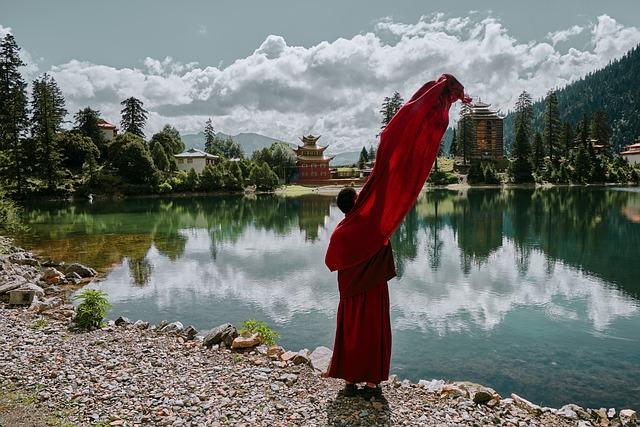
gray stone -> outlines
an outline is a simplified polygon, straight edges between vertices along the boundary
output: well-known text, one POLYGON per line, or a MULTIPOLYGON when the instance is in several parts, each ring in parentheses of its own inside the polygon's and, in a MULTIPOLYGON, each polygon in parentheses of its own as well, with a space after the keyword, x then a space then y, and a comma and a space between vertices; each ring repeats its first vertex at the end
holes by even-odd
POLYGON ((94 277, 98 274, 94 269, 90 268, 78 263, 73 263, 65 266, 65 275, 70 273, 74 273, 78 274, 82 278, 89 278, 94 277))
POLYGON ((30 310, 39 313, 61 306, 63 303, 62 299, 58 297, 54 297, 44 300, 45 301, 34 300, 34 303, 31 305, 30 310))
POLYGON ((10 291, 9 292, 9 305, 31 305, 36 297, 34 290, 24 289, 15 289, 10 291))
POLYGON ((184 334, 187 340, 194 340, 198 332, 196 328, 195 330, 195 327, 191 325, 188 326, 188 327, 183 330, 183 334, 184 334))
POLYGON ((17 289, 23 291, 27 290, 32 291, 34 292, 35 296, 42 298, 42 296, 43 298, 45 293, 43 288, 37 285, 30 283, 25 283, 17 289))
POLYGON ((132 323, 131 320, 126 317, 122 316, 119 316, 115 321, 114 323, 116 327, 117 326, 127 325, 132 323))
POLYGON ((483 388, 478 388, 473 395, 473 399, 474 403, 479 404, 483 404, 487 403, 492 399, 494 395, 493 390, 490 389, 485 387, 481 387, 483 388))
POLYGON ((138 329, 144 330, 149 328, 149 322, 141 320, 137 320, 134 324, 134 327, 138 329))
POLYGON ((323 346, 319 346, 312 352, 310 356, 310 360, 312 368, 319 371, 323 373, 327 371, 329 367, 331 360, 332 354, 332 350, 328 348, 323 346))
POLYGON ((172 334, 179 333, 183 331, 184 327, 182 323, 178 321, 172 323, 170 323, 165 326, 161 329, 160 328, 159 332, 172 334))
POLYGON ((623 425, 635 425, 635 423, 637 419, 636 411, 629 409, 624 409, 619 412, 619 417, 622 424, 623 425))
POLYGON ((539 416, 542 412, 542 408, 539 406, 530 402, 514 393, 510 395, 514 404, 520 408, 532 413, 539 416))
POLYGON ((203 346, 210 347, 217 344, 223 343, 229 348, 232 344, 234 339, 239 336, 237 329, 233 325, 229 324, 223 324, 211 330, 204 338, 203 341, 203 346))
POLYGON ((428 391, 426 392, 435 393, 440 393, 442 390, 445 384, 444 380, 438 380, 434 379, 430 381, 424 380, 420 380, 418 383, 419 386, 423 387, 428 391))
POLYGON ((40 267, 40 262, 33 258, 31 254, 26 252, 19 252, 13 254, 8 257, 9 261, 15 264, 22 265, 26 265, 36 267, 40 267))
POLYGON ((25 282, 21 281, 17 281, 10 283, 0 286, 0 295, 1 295, 10 291, 18 288, 22 286, 25 282))

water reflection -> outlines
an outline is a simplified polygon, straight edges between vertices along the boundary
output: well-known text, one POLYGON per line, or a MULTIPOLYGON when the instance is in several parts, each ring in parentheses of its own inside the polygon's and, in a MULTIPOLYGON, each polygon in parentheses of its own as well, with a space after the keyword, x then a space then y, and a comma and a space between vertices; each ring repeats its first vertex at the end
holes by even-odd
MULTIPOLYGON (((437 377, 468 379, 490 383, 506 392, 516 389, 551 405, 573 400, 592 405, 633 406, 628 394, 640 380, 640 346, 636 332, 640 324, 640 287, 637 249, 640 245, 640 224, 634 222, 634 210, 640 207, 640 192, 599 189, 556 188, 552 189, 433 191, 423 195, 392 238, 399 275, 390 283, 395 346, 392 370, 410 378, 437 377), (594 374, 600 376, 596 384, 591 384, 594 374)), ((105 281, 97 285, 108 292, 115 311, 151 321, 179 319, 203 329, 227 321, 237 323, 252 316, 267 319, 282 332, 284 345, 296 348, 331 344, 337 298, 335 274, 328 272, 323 262, 329 235, 342 217, 332 198, 314 195, 299 198, 255 197, 144 199, 105 203, 37 206, 26 211, 31 230, 21 238, 23 244, 40 249, 54 258, 84 262, 108 273, 105 281)))

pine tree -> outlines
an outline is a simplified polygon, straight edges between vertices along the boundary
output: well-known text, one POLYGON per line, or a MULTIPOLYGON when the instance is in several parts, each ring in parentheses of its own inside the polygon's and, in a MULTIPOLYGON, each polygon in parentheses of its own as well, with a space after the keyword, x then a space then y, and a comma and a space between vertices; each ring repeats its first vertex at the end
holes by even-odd
POLYGON ((598 144, 603 145, 604 147, 603 152, 609 154, 610 152, 610 147, 611 129, 609 125, 608 114, 602 109, 600 109, 595 112, 591 122, 590 129, 590 135, 591 139, 596 140, 598 144))
POLYGON ((204 131, 205 139, 205 143, 204 147, 206 152, 212 154, 218 154, 214 152, 214 145, 216 138, 216 134, 212 122, 211 117, 206 121, 204 131))
POLYGON ((35 147, 35 154, 37 161, 37 170, 46 181, 49 191, 54 189, 60 176, 62 159, 61 152, 56 135, 61 129, 64 118, 67 113, 64 98, 56 82, 52 77, 45 73, 41 79, 34 80, 33 85, 31 106, 32 108, 31 131, 35 147))
POLYGON ((171 168, 171 164, 169 160, 163 145, 159 142, 152 140, 150 144, 150 153, 154 163, 157 169, 164 172, 168 172, 171 168))
POLYGON ((74 116, 75 126, 74 128, 83 135, 90 138, 98 149, 99 149, 101 157, 106 157, 107 151, 106 142, 102 131, 99 126, 100 114, 100 110, 95 110, 90 107, 86 107, 78 111, 74 116))
POLYGON ((531 140, 533 129, 533 105, 531 96, 527 91, 523 91, 519 96, 515 106, 515 123, 516 135, 521 126, 523 129, 524 137, 529 144, 531 140))
POLYGON ((543 139, 542 135, 538 132, 535 133, 534 140, 532 156, 532 162, 534 169, 536 173, 540 174, 543 168, 544 159, 545 155, 544 150, 543 139))
POLYGON ((8 161, 0 166, 0 173, 6 181, 1 185, 6 189, 11 187, 15 184, 16 191, 19 195, 23 195, 24 183, 28 159, 28 148, 25 141, 28 127, 28 119, 26 85, 19 70, 25 64, 19 57, 20 50, 12 34, 7 34, 0 43, 0 150, 8 161))
POLYGON ((475 125, 471 116, 471 107, 467 104, 463 104, 460 113, 460 117, 458 125, 459 129, 458 136, 458 142, 457 151, 462 151, 463 163, 467 164, 472 149, 476 141, 476 132, 475 125))
POLYGON ((526 127, 522 124, 518 128, 516 134, 516 138, 513 149, 513 156, 509 171, 512 180, 516 183, 528 183, 533 182, 532 169, 530 159, 530 146, 526 131, 526 127))
POLYGON ((381 129, 384 129, 388 124, 396 113, 401 108, 404 101, 399 92, 395 91, 392 97, 385 97, 383 101, 380 113, 382 116, 382 124, 381 129))
POLYGON ((544 129, 543 133, 544 137, 544 143, 546 146, 546 150, 552 163, 559 160, 559 147, 558 149, 560 134, 560 118, 558 108, 557 96, 555 91, 549 91, 545 100, 544 123, 544 129))
POLYGON ((458 155, 458 143, 456 130, 454 127, 453 133, 452 142, 449 149, 449 155, 453 157, 459 156, 458 155))
POLYGON ((568 121, 563 124, 562 131, 560 137, 560 145, 563 151, 563 157, 568 158, 573 147, 573 134, 571 125, 568 121))
POLYGON ((368 163, 368 153, 365 147, 363 147, 360 153, 359 159, 358 161, 358 165, 360 169, 364 168, 365 164, 368 163))
POLYGON ((371 145, 368 152, 368 157, 369 161, 374 161, 376 157, 376 150, 373 145, 371 145))
POLYGON ((144 138, 144 129, 148 115, 148 112, 143 107, 143 102, 135 97, 130 97, 121 102, 124 107, 121 111, 122 116, 121 125, 124 132, 128 132, 141 137, 144 138))

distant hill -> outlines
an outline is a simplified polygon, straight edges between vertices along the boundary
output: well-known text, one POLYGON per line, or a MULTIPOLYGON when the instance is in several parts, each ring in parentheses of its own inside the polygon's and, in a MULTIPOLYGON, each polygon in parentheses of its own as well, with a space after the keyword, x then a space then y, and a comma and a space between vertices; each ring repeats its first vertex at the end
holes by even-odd
POLYGON ((330 162, 331 166, 349 166, 357 163, 359 159, 360 151, 349 151, 351 152, 346 152, 335 154, 327 154, 331 156, 335 156, 333 160, 330 162))
MULTIPOLYGON (((611 145, 616 152, 626 145, 630 144, 640 136, 640 46, 637 46, 619 59, 612 62, 602 69, 589 74, 583 78, 568 85, 557 92, 558 104, 561 120, 570 122, 574 128, 584 112, 591 118, 596 110, 603 108, 607 113, 612 131, 611 145)), ((506 116, 504 124, 505 147, 510 148, 514 140, 514 125, 515 115, 512 111, 506 116)), ((543 122, 544 102, 540 100, 534 103, 534 126, 536 130, 543 131, 543 122)))
MULTIPOLYGON (((253 152, 272 145, 272 143, 277 142, 282 140, 276 139, 255 133, 242 133, 235 135, 228 135, 218 131, 217 136, 224 138, 230 137, 241 146, 246 156, 250 156, 253 152)), ((201 132, 196 134, 186 134, 181 136, 186 148, 196 148, 204 150, 204 144, 205 140, 204 133, 201 132)))

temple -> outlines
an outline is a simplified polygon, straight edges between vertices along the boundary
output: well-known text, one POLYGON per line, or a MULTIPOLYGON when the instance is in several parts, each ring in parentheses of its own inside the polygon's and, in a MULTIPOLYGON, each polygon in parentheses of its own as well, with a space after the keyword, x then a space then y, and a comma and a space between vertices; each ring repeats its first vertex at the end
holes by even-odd
POLYGON ((318 184, 331 180, 331 175, 329 167, 329 163, 333 157, 324 156, 324 151, 327 147, 318 146, 317 141, 321 136, 308 135, 300 138, 303 144, 302 146, 298 146, 295 150, 297 158, 297 182, 301 184, 318 184))
MULTIPOLYGON (((462 113, 463 117, 470 117, 473 122, 473 127, 475 134, 474 142, 471 146, 468 155, 468 160, 500 160, 504 159, 503 122, 503 118, 495 111, 490 109, 490 105, 480 101, 473 104, 462 113)), ((461 128, 458 133, 460 136, 461 128)))

